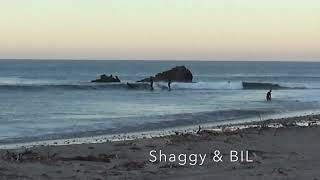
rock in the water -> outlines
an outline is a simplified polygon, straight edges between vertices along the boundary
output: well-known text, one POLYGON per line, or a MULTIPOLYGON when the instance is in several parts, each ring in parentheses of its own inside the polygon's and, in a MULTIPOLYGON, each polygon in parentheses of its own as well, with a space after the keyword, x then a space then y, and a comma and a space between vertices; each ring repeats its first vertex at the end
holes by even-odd
POLYGON ((90 82, 102 82, 106 83, 107 82, 120 82, 120 78, 119 80, 118 76, 113 77, 113 75, 108 76, 104 74, 100 76, 100 79, 93 80, 90 82))
MULTIPOLYGON (((166 71, 157 74, 153 77, 153 81, 168 81, 170 80, 176 82, 192 82, 193 76, 190 70, 188 69, 184 66, 178 66, 166 71)), ((136 82, 150 82, 150 78, 146 78, 136 82)))

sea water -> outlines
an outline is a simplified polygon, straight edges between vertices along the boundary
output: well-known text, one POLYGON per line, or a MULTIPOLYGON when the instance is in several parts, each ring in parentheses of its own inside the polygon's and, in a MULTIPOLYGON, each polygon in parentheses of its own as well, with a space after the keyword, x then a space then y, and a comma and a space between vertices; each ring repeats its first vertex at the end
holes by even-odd
POLYGON ((266 115, 282 114, 300 111, 312 111, 320 108, 320 63, 310 62, 214 62, 192 61, 99 61, 89 60, 83 61, 67 60, 0 60, 0 143, 7 143, 64 138, 155 130, 185 126, 232 121, 250 118, 260 119, 266 115), (134 82, 179 65, 184 65, 193 72, 193 83, 171 83, 172 90, 168 91, 165 82, 154 82, 155 90, 143 89, 128 89, 126 82, 134 82), (90 81, 102 74, 111 74, 119 76, 121 83, 102 84, 90 83, 90 81), (272 83, 280 86, 272 91, 272 102, 265 102, 265 96, 268 89, 263 86, 264 83, 272 83), (254 87, 246 88, 242 82, 255 83, 254 87))

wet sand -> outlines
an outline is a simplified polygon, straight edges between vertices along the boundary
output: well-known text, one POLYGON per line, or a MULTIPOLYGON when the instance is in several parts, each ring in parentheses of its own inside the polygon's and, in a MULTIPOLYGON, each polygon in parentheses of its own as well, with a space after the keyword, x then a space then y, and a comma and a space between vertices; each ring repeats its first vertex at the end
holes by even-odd
POLYGON ((246 123, 237 125, 216 127, 209 129, 194 129, 194 132, 182 133, 160 137, 111 142, 54 146, 50 145, 10 150, 0 150, 0 179, 85 179, 184 179, 257 179, 320 179, 320 125, 320 115, 310 115, 298 117, 277 119, 254 123, 246 123), (175 163, 165 162, 159 162, 159 158, 155 163, 150 162, 152 150, 161 151, 165 154, 172 154, 176 155, 183 154, 207 154, 206 159, 202 165, 190 165, 191 160, 184 165, 179 165, 177 158, 175 163), (247 151, 251 162, 244 161, 230 162, 230 150, 247 151), (213 162, 214 150, 220 150, 223 162, 213 162))

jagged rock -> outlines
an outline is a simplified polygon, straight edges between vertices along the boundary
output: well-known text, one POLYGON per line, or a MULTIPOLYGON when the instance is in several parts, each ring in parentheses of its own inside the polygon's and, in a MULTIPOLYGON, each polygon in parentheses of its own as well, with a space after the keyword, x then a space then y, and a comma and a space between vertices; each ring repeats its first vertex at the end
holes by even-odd
POLYGON ((108 82, 106 83, 111 82, 120 82, 120 78, 119 80, 118 76, 113 77, 113 75, 108 76, 104 74, 100 76, 100 79, 93 80, 90 82, 96 82, 100 83, 101 82, 105 83, 108 82))
MULTIPOLYGON (((153 77, 153 81, 169 81, 169 80, 177 82, 192 82, 193 76, 190 70, 188 69, 184 66, 177 66, 167 71, 162 72, 157 74, 153 77)), ((148 78, 143 79, 139 81, 136 82, 150 82, 150 77, 148 78)))

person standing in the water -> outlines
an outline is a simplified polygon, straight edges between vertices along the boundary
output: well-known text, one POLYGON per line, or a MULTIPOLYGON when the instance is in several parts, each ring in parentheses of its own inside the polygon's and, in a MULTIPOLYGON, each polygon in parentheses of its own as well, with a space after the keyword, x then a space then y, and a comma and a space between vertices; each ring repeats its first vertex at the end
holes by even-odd
POLYGON ((151 75, 150 80, 150 90, 154 90, 153 85, 153 81, 154 83, 153 78, 151 75))
POLYGON ((168 79, 168 90, 171 91, 171 79, 168 79))
POLYGON ((271 96, 272 90, 271 89, 267 92, 266 97, 266 99, 267 101, 271 101, 271 96))

